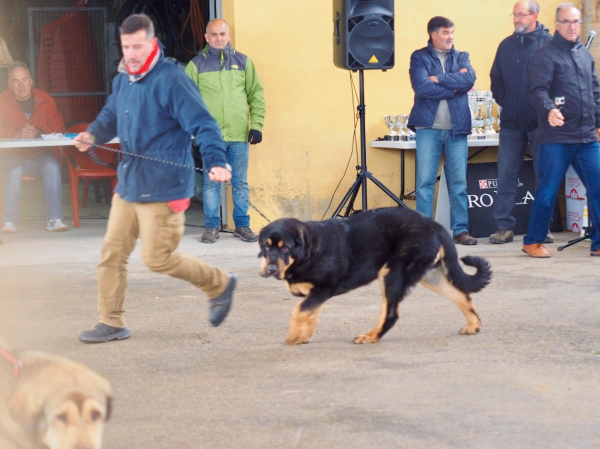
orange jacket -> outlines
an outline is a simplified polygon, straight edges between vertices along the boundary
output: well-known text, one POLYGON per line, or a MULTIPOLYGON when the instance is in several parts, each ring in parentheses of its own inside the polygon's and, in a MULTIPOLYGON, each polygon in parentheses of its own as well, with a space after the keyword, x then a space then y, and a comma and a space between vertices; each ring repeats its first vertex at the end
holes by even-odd
POLYGON ((11 138, 18 130, 22 128, 28 123, 42 130, 43 135, 55 132, 64 133, 66 129, 63 119, 56 106, 54 99, 48 94, 36 88, 32 88, 32 94, 34 97, 34 110, 32 116, 27 120, 24 112, 10 89, 4 90, 0 95, 0 138, 11 138))

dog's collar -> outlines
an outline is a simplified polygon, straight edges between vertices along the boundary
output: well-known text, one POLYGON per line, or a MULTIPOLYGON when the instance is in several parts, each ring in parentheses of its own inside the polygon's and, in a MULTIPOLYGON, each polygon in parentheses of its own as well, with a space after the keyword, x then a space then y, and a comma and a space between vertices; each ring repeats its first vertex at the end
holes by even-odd
POLYGON ((22 364, 21 360, 17 359, 2 348, 0 346, 0 356, 1 356, 8 360, 9 362, 13 364, 15 377, 18 377, 21 367, 22 369, 22 364))

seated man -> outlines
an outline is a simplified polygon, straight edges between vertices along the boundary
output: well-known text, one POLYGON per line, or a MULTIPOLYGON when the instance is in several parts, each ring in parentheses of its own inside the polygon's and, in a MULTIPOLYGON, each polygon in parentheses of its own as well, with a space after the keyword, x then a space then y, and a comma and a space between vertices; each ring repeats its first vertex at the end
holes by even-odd
MULTIPOLYGON (((24 175, 42 179, 44 184, 47 223, 45 228, 49 231, 67 231, 67 227, 62 221, 62 191, 60 165, 55 157, 47 149, 31 148, 2 154, 0 158, 0 171, 4 174, 2 178, 2 199, 3 211, 2 218, 4 225, 1 230, 2 233, 14 233, 19 216, 18 209, 21 183, 24 175)), ((29 139, 38 137, 42 134, 65 132, 65 124, 52 97, 46 93, 33 87, 29 69, 25 63, 17 62, 8 69, 9 87, 0 94, 0 138, 29 139)))

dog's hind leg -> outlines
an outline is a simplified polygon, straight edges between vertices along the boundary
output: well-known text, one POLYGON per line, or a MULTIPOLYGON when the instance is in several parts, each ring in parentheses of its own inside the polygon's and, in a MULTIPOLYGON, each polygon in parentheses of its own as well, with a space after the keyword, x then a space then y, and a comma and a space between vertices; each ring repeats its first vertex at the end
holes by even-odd
POLYGON ((463 292, 453 285, 448 279, 443 269, 442 264, 438 264, 437 266, 427 272, 425 276, 421 279, 421 284, 425 287, 442 295, 452 300, 458 307, 464 315, 467 320, 467 325, 460 330, 459 334, 477 334, 480 330, 480 320, 474 308, 469 294, 463 292))
POLYGON ((385 265, 379 272, 378 276, 383 298, 377 325, 371 330, 354 338, 354 343, 359 344, 375 343, 379 341, 385 333, 394 326, 398 318, 398 307, 406 292, 405 278, 401 268, 397 267, 392 270, 385 265))

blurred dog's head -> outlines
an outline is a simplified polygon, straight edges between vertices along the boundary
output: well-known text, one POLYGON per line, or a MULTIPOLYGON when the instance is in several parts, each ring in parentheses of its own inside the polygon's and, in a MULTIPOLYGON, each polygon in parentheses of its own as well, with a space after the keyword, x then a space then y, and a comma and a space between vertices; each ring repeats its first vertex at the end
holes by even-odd
POLYGON ((10 413, 28 438, 37 447, 44 447, 50 449, 100 449, 102 445, 102 436, 105 422, 110 417, 111 399, 111 390, 108 381, 87 367, 69 360, 42 353, 26 353, 22 359, 23 364, 14 393, 8 403, 10 413))
POLYGON ((258 240, 260 248, 258 257, 262 259, 260 271, 260 275, 263 277, 273 276, 279 280, 283 279, 286 271, 294 262, 310 258, 312 240, 307 228, 301 221, 290 218, 285 218, 274 221, 260 231, 258 240))

